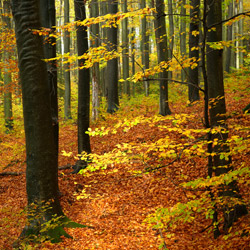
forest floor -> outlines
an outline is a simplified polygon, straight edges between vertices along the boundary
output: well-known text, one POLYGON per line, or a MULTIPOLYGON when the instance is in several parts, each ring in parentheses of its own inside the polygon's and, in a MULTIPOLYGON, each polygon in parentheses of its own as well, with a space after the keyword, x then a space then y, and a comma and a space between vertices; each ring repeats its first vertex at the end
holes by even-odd
MULTIPOLYGON (((170 207, 179 202, 187 201, 187 197, 179 183, 207 175, 206 159, 195 158, 195 162, 191 159, 184 159, 175 162, 168 167, 146 174, 134 174, 148 167, 156 167, 153 154, 151 161, 132 161, 128 164, 109 164, 106 169, 80 174, 70 174, 71 169, 59 171, 59 182, 61 195, 61 204, 66 215, 73 221, 87 225, 91 225, 93 229, 85 228, 66 229, 73 239, 63 238, 62 243, 52 244, 48 242, 26 249, 115 249, 143 250, 156 249, 165 241, 165 249, 177 250, 196 249, 232 249, 245 250, 250 249, 250 235, 243 236, 239 235, 230 236, 227 240, 222 234, 218 239, 214 239, 210 225, 211 221, 198 214, 193 222, 180 222, 168 232, 148 227, 147 223, 143 223, 146 217, 160 207, 170 207), (170 232, 172 237, 166 237, 170 232)), ((13 242, 17 239, 25 224, 25 214, 23 210, 27 203, 25 185, 25 150, 24 131, 10 134, 0 133, 0 172, 17 172, 23 174, 16 176, 8 175, 0 177, 0 250, 10 249, 13 242)), ((151 124, 139 123, 125 132, 120 127, 116 134, 109 133, 108 135, 91 137, 92 152, 102 155, 113 150, 117 144, 128 143, 140 144, 147 142, 154 142, 166 136, 156 124, 151 124)), ((249 102, 250 84, 246 82, 246 78, 232 77, 231 82, 235 82, 235 87, 227 88, 226 95, 228 113, 233 114, 228 123, 249 126, 250 122, 250 115, 243 115, 242 110, 249 102)), ((77 153, 77 127, 73 122, 62 122, 60 129, 60 151, 73 152, 72 156, 59 155, 59 166, 76 163, 74 157, 77 153)), ((105 114, 105 119, 96 123, 92 128, 102 126, 111 128, 120 121, 121 117, 129 114, 130 118, 142 115, 149 117, 157 115, 157 104, 148 105, 142 102, 134 108, 130 106, 124 107, 120 114, 110 116, 105 114)), ((195 118, 186 125, 192 128, 202 127, 203 105, 202 100, 193 106, 188 106, 180 100, 170 105, 173 114, 195 114, 195 118)), ((230 233, 250 226, 250 216, 248 215, 236 221, 230 233)), ((232 159, 235 167, 244 161, 249 167, 250 159, 249 153, 237 155, 232 159)), ((250 187, 249 182, 240 184, 240 190, 244 199, 249 199, 250 187)), ((176 133, 169 133, 170 138, 176 140, 180 139, 176 133)), ((249 137, 250 131, 245 131, 246 135, 249 137)), ((169 161, 162 161, 167 165, 169 161)))

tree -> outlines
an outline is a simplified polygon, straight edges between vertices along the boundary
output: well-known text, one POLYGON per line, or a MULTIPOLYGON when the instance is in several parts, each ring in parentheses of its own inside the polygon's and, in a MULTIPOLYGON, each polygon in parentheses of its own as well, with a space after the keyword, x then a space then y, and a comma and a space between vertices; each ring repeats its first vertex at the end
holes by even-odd
MULTIPOLYGON (((107 112, 112 114, 113 113, 117 110, 119 105, 118 88, 118 58, 116 57, 107 62, 107 76, 108 86, 107 91, 108 107, 107 112)), ((108 49, 111 51, 117 51, 117 43, 118 45, 117 36, 117 29, 118 28, 113 25, 111 27, 107 28, 107 37, 108 49)), ((109 0, 108 3, 108 11, 110 14, 114 14, 118 12, 118 2, 115 0, 109 0)))
MULTIPOLYGON (((231 60, 232 51, 230 47, 227 47, 225 55, 225 71, 229 73, 230 72, 231 60)), ((233 28, 231 24, 230 26, 227 26, 227 32, 226 37, 227 35, 227 41, 232 41, 233 32, 233 28)), ((233 15, 233 2, 230 2, 228 8, 228 18, 231 18, 233 15)))
MULTIPOLYGON (((4 94, 4 114, 6 131, 7 133, 11 130, 13 129, 13 121, 12 102, 12 94, 10 86, 12 81, 12 78, 10 70, 10 51, 6 50, 3 53, 4 60, 6 65, 5 64, 4 73, 4 77, 3 77, 5 89, 4 94)), ((11 29, 11 21, 9 16, 10 14, 10 2, 6 0, 3 3, 3 7, 4 13, 3 20, 5 24, 7 30, 10 31, 11 29)))
POLYGON ((191 0, 189 4, 193 7, 191 8, 190 9, 190 21, 189 42, 189 58, 192 58, 193 62, 198 64, 195 68, 191 67, 189 69, 189 79, 192 84, 188 85, 188 89, 189 101, 192 102, 199 100, 199 91, 198 87, 199 83, 199 72, 198 68, 199 50, 199 24, 200 0, 191 0))
MULTIPOLYGON (((143 68, 144 70, 149 68, 149 37, 147 29, 147 20, 146 16, 144 16, 141 21, 141 34, 142 38, 141 39, 141 44, 142 62, 143 68)), ((144 81, 145 96, 148 96, 149 94, 149 90, 150 86, 149 85, 149 81, 144 81)), ((142 9, 146 7, 146 0, 142 0, 141 3, 141 7, 142 9)))
MULTIPOLYGON (((55 0, 45 0, 40 2, 40 14, 41 24, 43 28, 47 28, 49 35, 45 36, 44 43, 44 55, 46 59, 56 58, 56 38, 52 36, 55 31, 56 20, 55 5, 55 0)), ((50 102, 53 125, 53 129, 54 139, 56 147, 56 156, 58 155, 59 141, 59 133, 58 110, 57 87, 57 62, 54 60, 47 63, 47 69, 48 79, 50 98, 50 102)))
MULTIPOLYGON (((214 49, 207 45, 207 58, 206 63, 207 67, 208 95, 210 102, 209 116, 210 116, 210 128, 222 127, 222 131, 211 134, 209 140, 218 140, 218 144, 212 147, 212 150, 215 154, 211 160, 209 165, 210 177, 214 172, 215 176, 219 176, 232 170, 231 158, 221 157, 222 154, 230 151, 227 141, 228 135, 226 123, 226 108, 223 77, 223 63, 222 59, 223 49, 214 49)), ((218 0, 217 1, 209 0, 203 3, 209 6, 207 14, 207 25, 209 29, 215 27, 214 31, 211 29, 207 34, 207 43, 214 43, 222 41, 222 2, 218 0)), ((227 232, 234 222, 240 217, 246 214, 247 210, 245 205, 238 203, 231 205, 227 201, 224 207, 224 231, 227 232)), ((222 185, 219 191, 219 195, 225 199, 229 197, 241 200, 236 181, 232 181, 227 185, 222 185)), ((218 232, 216 232, 215 237, 218 237, 218 232)))
MULTIPOLYGON (((92 116, 92 120, 96 120, 98 119, 99 109, 98 111, 99 105, 99 92, 100 78, 99 63, 97 62, 93 64, 92 71, 92 116)), ((97 23, 98 24, 93 24, 91 27, 91 46, 95 48, 99 46, 100 45, 99 38, 100 40, 99 34, 100 30, 99 28, 99 24, 97 23)), ((92 0, 91 3, 90 9, 90 13, 91 17, 98 17, 99 15, 99 5, 97 0, 92 0)))
MULTIPOLYGON (((168 13, 169 17, 168 15, 169 21, 169 60, 172 60, 173 56, 174 44, 174 26, 173 9, 173 2, 172 0, 168 0, 168 13)), ((172 71, 169 71, 169 77, 172 78, 172 71)))
MULTIPOLYGON (((82 152, 91 153, 90 140, 89 135, 85 133, 89 129, 90 101, 90 73, 89 68, 84 68, 85 59, 78 59, 78 66, 79 67, 78 74, 78 153, 81 154, 82 152)), ((88 36, 86 27, 81 25, 77 25, 77 32, 76 30, 77 38, 77 45, 78 55, 80 56, 88 51, 88 36)), ((75 21, 83 21, 86 17, 85 3, 82 1, 74 1, 75 13, 75 21)), ((80 161, 77 164, 77 168, 75 172, 77 172, 81 169, 83 164, 86 165, 86 162, 80 161)))
MULTIPOLYGON (((167 61, 168 57, 167 37, 166 30, 165 17, 164 13, 165 9, 164 1, 162 0, 156 0, 155 5, 156 3, 156 13, 154 21, 155 27, 155 32, 157 51, 158 59, 158 63, 165 61, 167 61)), ((165 70, 159 74, 160 80, 160 105, 159 112, 160 114, 165 116, 166 115, 171 114, 168 101, 168 72, 165 70)))
MULTIPOLYGON (((123 79, 125 80, 123 83, 123 92, 129 96, 130 96, 130 84, 128 80, 126 80, 129 76, 129 47, 128 39, 129 41, 128 30, 128 20, 127 18, 122 21, 122 65, 123 79)), ((122 9, 123 13, 126 13, 127 11, 127 0, 124 0, 122 4, 122 9)))
MULTIPOLYGON (((71 119, 71 89, 70 70, 70 63, 65 63, 64 66, 64 76, 65 82, 64 87, 65 85, 64 102, 64 109, 65 119, 71 119)), ((69 54, 70 52, 70 32, 66 29, 65 28, 64 35, 64 54, 69 54)), ((70 23, 69 22, 69 9, 70 11, 69 4, 69 0, 64 0, 64 24, 70 23)))
MULTIPOLYGON (((26 159, 27 163, 26 174, 26 185, 28 201, 28 223, 23 230, 20 238, 39 234, 43 224, 57 217, 65 218, 59 201, 58 186, 58 169, 56 151, 57 150, 54 139, 54 133, 51 108, 50 103, 50 92, 48 82, 48 77, 46 64, 44 61, 43 42, 42 37, 35 33, 34 30, 38 30, 42 27, 39 18, 39 6, 37 1, 29 0, 22 2, 18 0, 12 0, 12 9, 15 23, 20 75, 22 90, 24 122, 26 141, 26 159)), ((59 241, 61 235, 68 236, 61 226, 45 230, 43 234, 50 237, 56 241, 59 241)))
MULTIPOLYGON (((181 13, 180 30, 180 50, 182 57, 185 57, 186 55, 186 46, 187 48, 186 41, 186 17, 185 19, 186 14, 186 10, 185 6, 186 4, 186 0, 183 0, 181 6, 181 13)), ((181 81, 184 82, 187 77, 186 74, 185 70, 182 69, 181 74, 181 81)))

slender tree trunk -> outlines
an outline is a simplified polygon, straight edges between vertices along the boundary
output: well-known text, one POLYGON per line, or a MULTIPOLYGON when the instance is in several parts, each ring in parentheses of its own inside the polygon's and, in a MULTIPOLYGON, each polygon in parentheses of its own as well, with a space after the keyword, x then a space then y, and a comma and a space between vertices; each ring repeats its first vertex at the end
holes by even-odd
POLYGON ((189 43, 189 57, 192 58, 195 63, 197 63, 197 66, 193 68, 191 66, 189 69, 189 78, 190 82, 195 85, 189 85, 188 88, 189 101, 192 102, 199 100, 199 91, 197 87, 198 87, 199 83, 199 70, 198 66, 199 52, 199 16, 200 0, 191 0, 190 3, 192 7, 190 10, 190 22, 189 43))
MULTIPOLYGON (((182 1, 181 10, 181 15, 180 20, 181 18, 180 25, 180 50, 182 57, 185 57, 187 52, 186 51, 186 16, 185 18, 186 12, 186 7, 185 9, 186 0, 184 0, 182 1)), ((184 82, 186 80, 187 76, 186 77, 186 73, 182 68, 181 75, 181 81, 184 82)))
MULTIPOLYGON (((135 41, 136 43, 135 38, 135 30, 133 26, 131 29, 131 33, 130 31, 131 34, 130 39, 131 49, 130 53, 131 57, 132 71, 132 75, 136 74, 135 73, 135 41)), ((134 98, 135 96, 135 85, 132 81, 132 94, 134 98)))
MULTIPOLYGON (((127 18, 122 21, 122 63, 123 75, 123 79, 125 80, 123 83, 123 92, 129 96, 130 96, 130 84, 128 80, 126 80, 129 76, 129 50, 128 45, 129 47, 128 39, 129 41, 128 26, 128 20, 127 18)), ((127 12, 127 0, 123 0, 122 7, 123 14, 127 12)))
MULTIPOLYGON (((113 58, 107 62, 107 69, 108 89, 107 97, 108 99, 108 107, 107 112, 112 114, 113 113, 117 110, 119 105, 118 88, 118 58, 113 58)), ((117 27, 112 26, 107 29, 107 34, 108 46, 111 51, 113 50, 116 51, 117 49, 117 42, 118 44, 117 37, 117 27)), ((114 14, 118 12, 118 2, 115 0, 109 0, 108 3, 108 11, 110 14, 114 14)))
MULTIPOLYGON (((100 68, 100 82, 101 96, 107 98, 108 88, 106 73, 107 71, 107 64, 102 64, 100 68)), ((108 12, 108 5, 106 1, 100 3, 100 15, 103 16, 107 14, 108 12)), ((106 27, 102 27, 101 30, 101 37, 103 42, 106 43, 107 43, 107 29, 106 27)), ((101 24, 100 26, 102 26, 101 24)))
MULTIPOLYGON (((242 38, 239 42, 239 49, 240 47, 239 56, 239 66, 243 65, 243 59, 244 53, 242 52, 243 48, 243 42, 242 38)), ((241 20, 243 19, 239 20, 239 33, 241 39, 243 35, 244 35, 243 32, 243 20, 241 20)), ((243 11, 243 0, 239 0, 239 13, 242 13, 243 11)))
MULTIPOLYGON (((207 68, 208 90, 208 94, 211 106, 209 110, 211 128, 215 128, 219 126, 225 130, 221 132, 211 134, 211 140, 218 140, 218 144, 212 147, 213 152, 216 154, 212 159, 213 165, 212 172, 217 176, 228 172, 233 169, 231 162, 231 158, 227 159, 225 158, 221 159, 220 155, 224 153, 228 153, 230 149, 227 143, 228 136, 226 122, 226 108, 224 91, 223 72, 223 59, 222 61, 223 50, 213 49, 207 45, 207 68)), ((227 202, 226 203, 227 198, 232 197, 240 199, 241 197, 235 180, 233 181, 227 185, 223 185, 220 187, 219 194, 222 198, 225 198, 224 209, 224 231, 226 232, 239 217, 247 213, 246 206, 241 204, 231 205, 227 202)), ((221 22, 222 18, 222 6, 221 0, 213 1, 215 0, 208 0, 207 3, 209 7, 208 10, 207 25, 209 27, 216 23, 220 23, 215 26, 216 29, 207 33, 207 42, 217 42, 222 40, 222 27, 221 22)))
MULTIPOLYGON (((156 12, 157 12, 154 19, 156 44, 157 48, 158 62, 159 63, 163 61, 167 61, 168 57, 167 37, 165 19, 164 13, 165 9, 164 0, 157 0, 155 1, 156 7, 156 12)), ((159 74, 160 80, 160 98, 159 113, 164 116, 170 114, 171 114, 168 101, 168 71, 164 71, 159 74)))
MULTIPOLYGON (((231 62, 231 58, 232 52, 231 47, 227 47, 226 51, 225 60, 225 71, 229 73, 230 71, 231 62)), ((231 25, 229 26, 227 26, 227 41, 232 41, 233 35, 233 26, 231 25)), ((231 18, 233 15, 233 2, 230 2, 228 8, 228 18, 231 18)))
MULTIPOLYGON (((98 119, 99 109, 99 88, 100 78, 99 63, 95 63, 92 68, 92 116, 92 120, 94 121, 98 119)), ((91 27, 91 35, 92 37, 91 42, 91 46, 93 47, 97 47, 100 45, 99 38, 100 40, 99 32, 100 32, 99 28, 99 24, 93 24, 91 27)), ((92 0, 91 2, 90 11, 91 17, 98 17, 99 15, 99 7, 98 0, 92 0)))
MULTIPOLYGON (((146 16, 142 18, 141 23, 141 34, 142 38, 141 43, 142 61, 143 67, 144 70, 149 68, 149 36, 147 30, 147 20, 146 16)), ((150 87, 149 85, 149 81, 144 81, 144 83, 145 95, 148 96, 150 87)), ((146 0, 142 0, 141 3, 141 7, 142 9, 146 7, 146 0)))
MULTIPOLYGON (((44 61, 43 40, 41 36, 33 33, 33 30, 38 30, 42 27, 39 18, 39 8, 38 1, 32 0, 21 1, 17 0, 12 0, 12 7, 15 23, 19 64, 20 76, 22 89, 25 135, 26 137, 26 158, 27 162, 26 175, 26 186, 28 201, 28 217, 29 223, 24 229, 21 237, 39 233, 42 223, 47 222, 58 216, 64 216, 60 204, 58 194, 58 169, 56 152, 57 150, 54 138, 54 134, 52 112, 50 104, 50 93, 46 63, 44 61)), ((42 233, 49 236, 56 240, 60 240, 61 235, 67 235, 62 228, 56 227, 42 233)))
MULTIPOLYGON (((174 42, 174 25, 173 8, 173 4, 172 0, 168 0, 168 11, 169 17, 168 15, 169 21, 169 60, 172 60, 173 56, 174 42)), ((172 78, 172 71, 169 71, 169 78, 172 78)))
MULTIPOLYGON (((64 87, 65 85, 64 102, 64 111, 65 119, 71 119, 71 86, 70 69, 70 65, 71 64, 68 63, 64 64, 64 78, 65 82, 64 87)), ((64 54, 66 54, 70 53, 70 32, 66 29, 65 28, 64 35, 64 54)), ((70 23, 69 22, 69 9, 70 11, 69 4, 69 0, 64 0, 64 24, 70 23)))
MULTIPOLYGON (((90 104, 90 72, 88 68, 83 68, 78 70, 78 153, 81 154, 82 152, 91 153, 90 140, 89 135, 84 132, 88 131, 89 126, 90 104)), ((82 55, 88 51, 88 36, 86 27, 78 24, 77 29, 77 42, 78 56, 82 55)), ((75 9, 75 17, 76 21, 83 21, 86 17, 85 2, 74 1, 75 9)), ((84 58, 78 61, 78 66, 83 66, 85 62, 84 58)))
MULTIPOLYGON (((6 66, 3 71, 4 75, 3 79, 4 81, 4 115, 5 121, 6 133, 13 129, 13 121, 12 102, 12 95, 10 86, 12 81, 11 72, 9 71, 10 69, 10 51, 4 51, 3 55, 6 66)), ((9 15, 11 10, 10 7, 10 1, 5 0, 3 3, 3 12, 5 15, 3 16, 3 20, 5 24, 6 29, 10 31, 11 27, 11 21, 9 15)))

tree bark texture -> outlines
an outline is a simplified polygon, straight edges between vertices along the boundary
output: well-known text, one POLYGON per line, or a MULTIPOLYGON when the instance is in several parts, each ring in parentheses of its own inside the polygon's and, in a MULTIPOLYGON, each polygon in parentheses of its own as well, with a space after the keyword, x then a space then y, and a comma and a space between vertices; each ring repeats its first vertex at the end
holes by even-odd
MULTIPOLYGON (((213 158, 213 171, 216 176, 226 173, 233 169, 231 162, 231 158, 227 159, 221 159, 220 156, 222 153, 226 153, 230 151, 230 149, 227 143, 228 136, 226 122, 226 107, 224 91, 223 72, 223 62, 222 57, 223 53, 223 49, 213 49, 207 45, 207 66, 208 88, 208 93, 210 104, 209 114, 210 116, 210 124, 211 128, 215 128, 219 126, 223 128, 222 132, 214 133, 211 136, 211 140, 218 139, 218 144, 211 149, 217 154, 213 158)), ((222 6, 221 0, 214 1, 212 0, 207 1, 209 7, 208 11, 207 22, 208 27, 216 23, 220 23, 221 24, 215 25, 216 29, 212 30, 207 33, 207 42, 217 42, 222 40, 222 26, 221 22, 222 18, 222 6)), ((235 221, 241 216, 247 213, 246 206, 238 204, 232 206, 227 203, 224 207, 224 229, 226 233, 235 221)), ((227 185, 223 185, 220 187, 219 194, 223 197, 232 197, 240 199, 241 197, 235 181, 233 181, 227 185)))
MULTIPOLYGON (((59 133, 58 110, 57 87, 57 61, 51 61, 47 63, 47 68, 48 80, 50 95, 50 102, 52 115, 54 135, 54 139, 56 147, 56 155, 58 155, 59 141, 59 133)), ((42 27, 50 29, 50 34, 53 34, 55 31, 56 20, 55 5, 55 0, 40 0, 40 19, 42 27)), ((53 37, 47 37, 46 43, 44 40, 44 55, 46 59, 52 58, 56 58, 56 39, 53 37)))
MULTIPOLYGON (((142 38, 141 43, 142 63, 143 67, 144 70, 149 68, 149 36, 147 30, 147 20, 146 16, 144 16, 141 21, 141 34, 142 38)), ((150 87, 149 81, 144 81, 145 96, 148 96, 150 87)), ((142 9, 146 7, 146 0, 142 0, 141 3, 141 7, 142 9)))
POLYGON ((42 221, 50 221, 54 215, 62 216, 63 214, 59 201, 58 192, 58 169, 56 153, 57 148, 55 144, 52 120, 52 114, 50 102, 50 91, 48 81, 47 67, 44 61, 43 40, 41 36, 33 33, 33 30, 38 30, 42 27, 40 22, 38 1, 34 0, 28 0, 24 1, 16 0, 12 0, 12 7, 15 23, 18 54, 20 75, 22 90, 24 122, 26 141, 26 157, 27 161, 26 176, 26 185, 28 200, 28 205, 30 209, 34 204, 38 205, 34 212, 34 206, 29 215, 29 225, 26 226, 23 232, 23 235, 38 231, 42 221), (49 208, 44 210, 45 203, 49 208))
MULTIPOLYGON (((6 65, 6 69, 5 67, 3 71, 4 77, 3 76, 4 86, 4 117, 5 121, 6 133, 13 129, 13 121, 12 100, 12 93, 10 89, 10 86, 12 81, 12 77, 10 71, 9 73, 10 65, 10 58, 11 56, 10 51, 4 51, 3 54, 3 58, 6 65)), ((9 15, 11 10, 10 7, 10 2, 6 0, 3 3, 3 13, 7 15, 3 15, 2 19, 3 19, 5 26, 6 29, 9 30, 11 29, 11 21, 9 15)))
MULTIPOLYGON (((92 120, 94 121, 98 119, 99 113, 99 94, 100 76, 99 63, 95 62, 92 68, 92 116, 92 120)), ((95 24, 91 25, 91 46, 94 47, 98 47, 100 44, 99 40, 100 38, 100 33, 99 24, 95 24)), ((90 9, 90 13, 91 17, 98 17, 99 15, 99 7, 98 0, 92 0, 91 2, 90 9)))
MULTIPOLYGON (((129 42, 128 44, 129 39, 128 20, 127 18, 122 21, 122 63, 123 79, 125 80, 123 83, 123 92, 129 96, 130 96, 130 84, 128 80, 126 80, 129 76, 129 42)), ((127 0, 124 0, 122 4, 122 12, 125 13, 127 12, 127 0)))
MULTIPOLYGON (((65 63, 67 64, 64 64, 64 83, 65 88, 64 99, 64 113, 65 119, 71 119, 71 90, 70 63, 65 63)), ((66 29, 65 28, 64 35, 64 54, 69 54, 70 52, 70 32, 66 29)), ((64 0, 64 24, 70 23, 69 22, 70 8, 69 4, 69 0, 64 0)))
POLYGON ((198 66, 199 52, 199 15, 200 9, 199 11, 200 5, 200 0, 190 0, 190 4, 193 8, 190 9, 190 22, 189 43, 189 58, 193 58, 194 62, 196 62, 197 64, 198 65, 194 68, 189 67, 189 80, 193 85, 188 85, 188 91, 189 101, 192 102, 199 100, 199 91, 198 87, 199 83, 199 70, 198 66))
MULTIPOLYGON (((90 103, 90 70, 87 68, 79 68, 78 75, 78 152, 80 155, 83 151, 89 153, 91 152, 90 141, 89 135, 85 133, 89 129, 90 103)), ((77 33, 77 44, 78 56, 82 55, 88 51, 88 37, 87 30, 85 26, 78 25, 76 33, 77 33)), ((74 1, 75 11, 75 21, 83 21, 86 17, 85 3, 82 1, 74 1)), ((83 67, 86 59, 80 59, 78 62, 78 67, 83 67)))
MULTIPOLYGON (((166 28, 165 17, 164 13, 165 9, 164 0, 157 0, 155 1, 156 7, 156 12, 154 21, 155 27, 155 34, 157 50, 158 59, 158 63, 169 60, 168 59, 168 48, 166 28)), ((160 80, 160 98, 159 113, 164 116, 170 114, 171 114, 170 107, 169 109, 168 94, 168 71, 164 71, 159 74, 160 80)))
MULTIPOLYGON (((113 58, 107 62, 107 70, 108 92, 107 90, 108 107, 107 112, 112 114, 113 113, 117 110, 119 106, 118 87, 118 58, 113 58)), ((116 51, 118 42, 117 35, 117 27, 112 26, 112 27, 107 28, 107 41, 109 49, 109 50, 113 51, 112 50, 116 51)), ((109 0, 108 3, 108 11, 110 14, 114 14, 118 12, 118 2, 115 0, 109 0)))

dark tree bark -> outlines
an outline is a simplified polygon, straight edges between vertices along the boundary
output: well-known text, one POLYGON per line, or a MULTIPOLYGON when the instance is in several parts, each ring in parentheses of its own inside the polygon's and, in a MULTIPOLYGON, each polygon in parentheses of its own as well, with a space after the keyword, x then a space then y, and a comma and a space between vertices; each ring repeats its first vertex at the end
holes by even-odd
MULTIPOLYGON (((231 162, 231 158, 227 159, 221 159, 220 155, 225 152, 229 152, 230 148, 226 142, 228 137, 226 122, 226 108, 224 91, 223 72, 223 62, 222 58, 223 50, 213 49, 207 45, 207 68, 208 90, 208 95, 210 102, 210 106, 209 112, 211 129, 219 126, 225 130, 219 133, 214 133, 210 135, 212 141, 213 140, 218 139, 218 144, 212 148, 212 151, 216 153, 212 160, 212 168, 209 170, 217 176, 226 173, 233 169, 231 162)), ((247 213, 246 206, 241 204, 231 205, 227 203, 224 206, 224 230, 227 234, 229 228, 232 226, 233 222, 243 215, 247 213)), ((215 0, 208 0, 207 3, 209 7, 207 15, 207 23, 208 27, 221 22, 222 18, 222 6, 221 0, 213 1, 215 0)), ((222 185, 220 188, 219 193, 223 198, 232 197, 241 199, 236 181, 234 181, 226 185, 222 185)), ((222 24, 215 25, 216 29, 207 33, 207 42, 217 42, 222 40, 222 24)))
MULTIPOLYGON (((58 110, 57 87, 57 61, 52 61, 47 63, 47 68, 48 80, 50 96, 50 100, 52 119, 53 123, 54 139, 56 147, 56 155, 58 155, 59 133, 58 110)), ((50 29, 50 34, 53 34, 55 31, 56 21, 55 4, 55 0, 44 0, 40 2, 40 19, 42 27, 50 29)), ((51 37, 47 37, 47 41, 44 44, 44 55, 46 59, 52 58, 56 58, 56 40, 53 36, 51 37)))
MULTIPOLYGON (((113 58, 107 62, 107 70, 108 92, 107 90, 108 107, 107 112, 112 114, 113 113, 117 110, 119 106, 118 87, 118 58, 113 58)), ((107 39, 109 50, 114 51, 112 50, 116 51, 118 42, 117 39, 117 27, 112 26, 112 27, 107 28, 107 39)), ((118 11, 118 2, 115 0, 109 0, 108 3, 108 13, 113 14, 117 13, 118 11)))
MULTIPOLYGON (((166 28, 164 10, 165 12, 165 9, 164 0, 157 0, 155 1, 156 7, 156 13, 154 21, 155 27, 155 32, 157 51, 158 59, 158 63, 169 60, 168 59, 168 53, 166 28)), ((164 116, 167 115, 171 114, 168 101, 168 71, 164 71, 159 74, 160 79, 160 98, 159 113, 164 116)))
POLYGON ((190 66, 189 71, 189 80, 193 85, 188 85, 188 91, 189 101, 192 102, 199 100, 199 89, 197 88, 199 84, 199 71, 198 64, 197 60, 199 59, 199 15, 200 9, 199 11, 200 5, 200 0, 190 0, 190 4, 193 8, 190 9, 190 22, 189 43, 189 57, 194 59, 198 66, 192 69, 190 66))
MULTIPOLYGON (((48 77, 46 63, 41 59, 44 59, 43 40, 39 35, 33 33, 33 30, 37 30, 41 28, 41 24, 39 20, 39 10, 38 1, 32 0, 21 1, 19 0, 13 0, 12 3, 13 14, 15 22, 20 75, 22 90, 24 119, 24 123, 26 140, 26 157, 27 161, 26 176, 26 185, 28 200, 28 218, 29 222, 22 232, 21 237, 25 237, 31 234, 38 234, 41 228, 42 223, 50 221, 55 216, 60 216, 64 217, 60 204, 58 194, 58 181, 57 177, 58 173, 57 158, 56 153, 57 149, 55 144, 54 133, 50 100, 50 91, 48 83, 48 77)), ((61 227, 57 227, 43 233, 51 237, 56 241, 59 240, 61 235, 67 235, 61 227)))
MULTIPOLYGON (((89 127, 90 105, 90 70, 87 68, 79 68, 78 75, 78 153, 81 154, 82 152, 91 153, 90 140, 89 135, 85 133, 89 127)), ((88 51, 88 36, 86 27, 78 24, 76 34, 77 32, 77 44, 78 56, 82 55, 88 51)), ((82 21, 86 18, 86 14, 85 5, 84 1, 74 1, 75 11, 75 21, 82 21)), ((85 63, 85 59, 80 59, 78 62, 78 67, 82 67, 85 63)))

